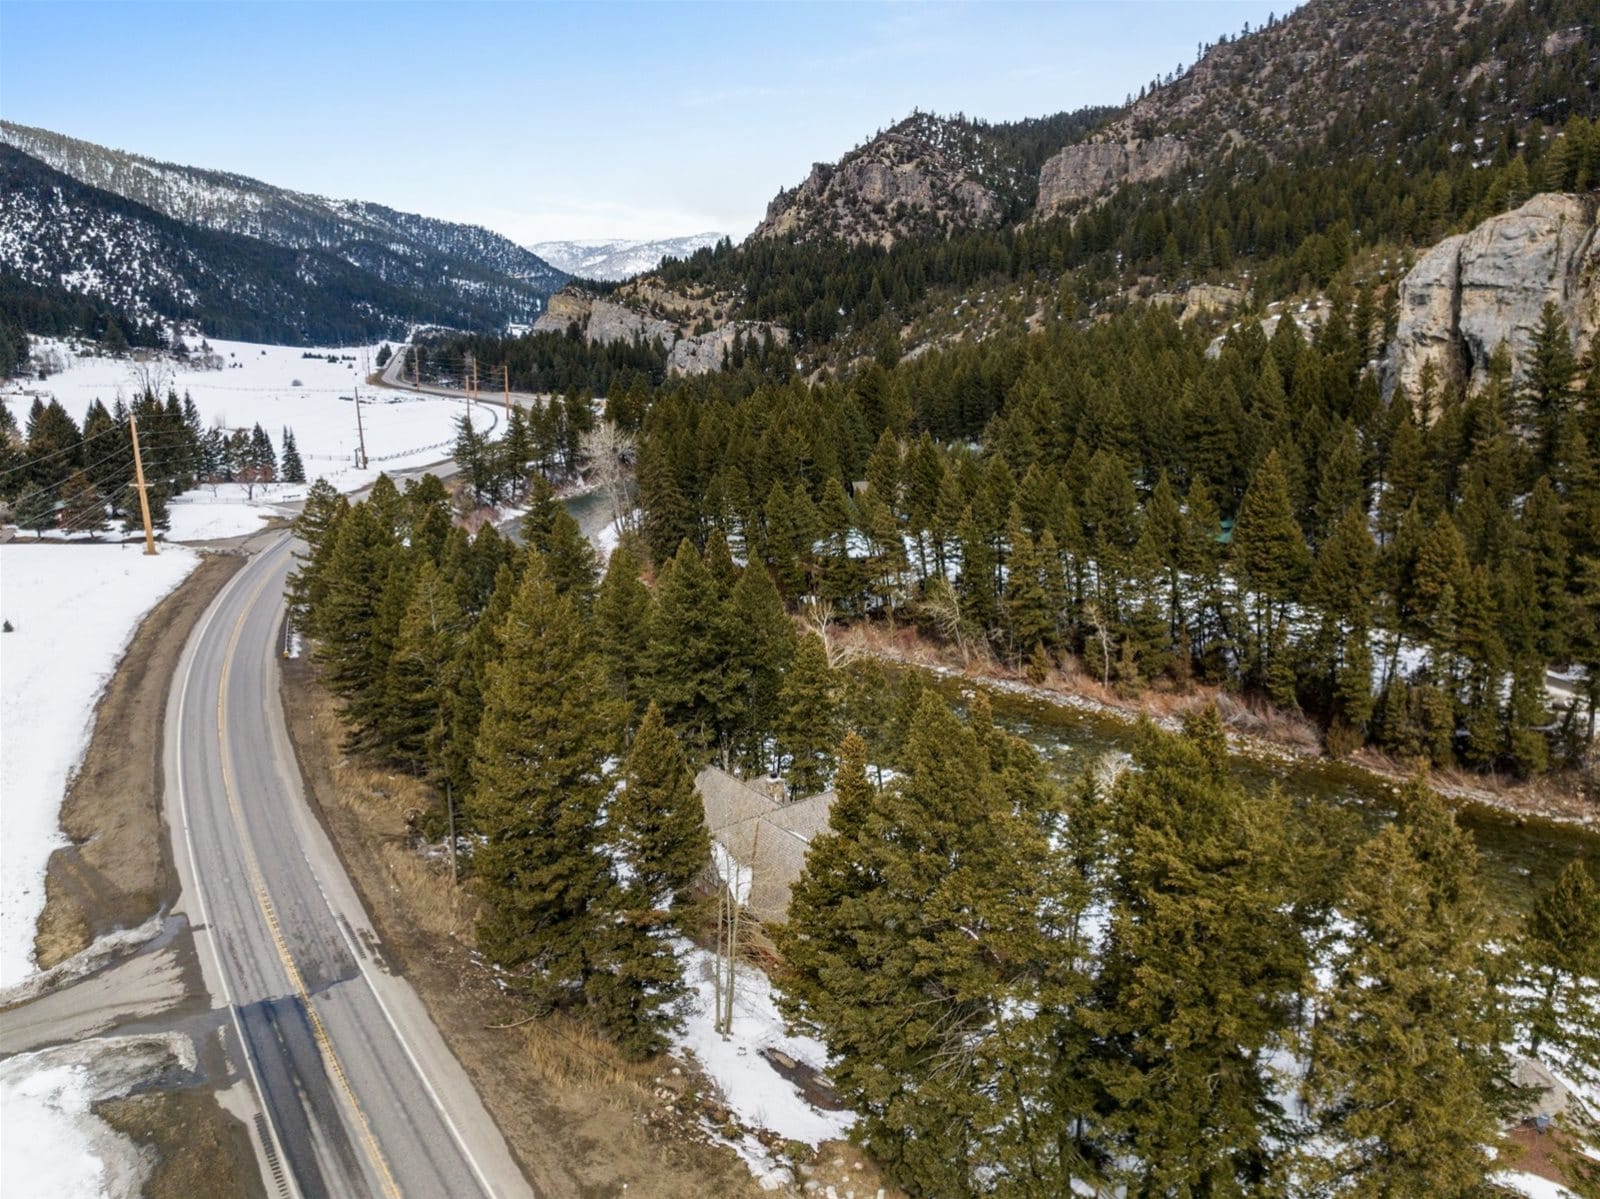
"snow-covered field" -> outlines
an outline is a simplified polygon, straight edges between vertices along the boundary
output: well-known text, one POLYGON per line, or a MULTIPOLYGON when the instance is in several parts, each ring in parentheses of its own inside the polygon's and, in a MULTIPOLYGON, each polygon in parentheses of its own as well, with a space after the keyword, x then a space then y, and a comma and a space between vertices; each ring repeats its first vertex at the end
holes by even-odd
MULTIPOLYGON (((169 358, 147 364, 74 352, 69 342, 35 341, 35 360, 52 359, 59 366, 42 381, 26 380, 9 384, 0 394, 23 428, 35 393, 55 396, 77 421, 96 398, 110 406, 117 398, 131 399, 147 375, 164 392, 169 388, 194 400, 204 424, 233 428, 261 424, 280 451, 283 428, 292 428, 309 480, 322 476, 343 492, 368 486, 382 472, 425 465, 448 457, 463 404, 453 399, 369 388, 364 381, 377 347, 345 347, 314 350, 218 340, 207 342, 220 370, 194 364, 203 357, 199 339, 190 338, 191 361, 188 365, 169 358), (364 471, 355 464, 360 442, 354 397, 359 386, 368 466, 364 471)), ((257 488, 254 504, 243 502, 243 487, 200 488, 172 501, 170 540, 205 540, 248 533, 273 511, 272 504, 300 498, 304 487, 257 488)), ((474 424, 487 432, 500 420, 493 404, 474 406, 474 424)))
POLYGON ((3 834, 0 838, 0 988, 34 971, 32 945, 35 923, 43 907, 45 867, 50 853, 65 842, 57 822, 68 779, 86 750, 96 702, 142 617, 191 572, 200 559, 193 551, 170 545, 148 558, 134 545, 36 545, 23 542, 0 547, 0 615, 14 630, 0 635, 0 776, 4 797, 3 834))

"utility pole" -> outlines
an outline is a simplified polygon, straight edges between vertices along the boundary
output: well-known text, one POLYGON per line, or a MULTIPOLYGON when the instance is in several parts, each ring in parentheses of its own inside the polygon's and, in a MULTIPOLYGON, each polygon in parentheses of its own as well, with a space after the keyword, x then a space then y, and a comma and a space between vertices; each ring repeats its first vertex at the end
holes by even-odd
POLYGON ((139 439, 133 406, 129 406, 129 420, 136 476, 136 484, 138 492, 145 537, 145 555, 152 556, 157 554, 153 533, 153 528, 150 514, 146 483, 143 470, 139 439))
POLYGON ((452 884, 459 884, 459 876, 457 858, 457 843, 455 827, 455 811, 453 801, 452 779, 447 774, 446 781, 448 826, 449 840, 449 857, 451 870, 452 884))
POLYGON ((354 397, 358 431, 360 469, 365 470, 368 466, 368 459, 364 441, 364 430, 360 410, 359 387, 354 387, 354 397))
POLYGON ((414 385, 414 389, 420 389, 420 367, 421 351, 420 346, 413 344, 411 348, 411 353, 413 369, 414 385))
POLYGON ((466 406, 468 425, 471 425, 473 394, 475 389, 476 369, 475 359, 469 352, 464 359, 464 366, 462 382, 462 389, 466 397, 466 406))
POLYGON ((511 405, 509 389, 509 363, 504 363, 502 367, 504 387, 505 405, 505 414, 509 423, 511 412, 511 405))

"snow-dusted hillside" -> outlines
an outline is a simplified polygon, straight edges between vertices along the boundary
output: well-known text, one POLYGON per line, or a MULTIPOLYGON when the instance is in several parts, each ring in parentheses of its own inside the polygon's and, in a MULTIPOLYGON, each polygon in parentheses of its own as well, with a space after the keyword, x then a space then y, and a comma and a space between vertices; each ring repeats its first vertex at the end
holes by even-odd
POLYGON ((188 285, 183 302, 164 302, 165 292, 155 284, 138 297, 144 307, 170 319, 199 319, 214 334, 315 340, 365 327, 372 332, 395 332, 407 321, 490 331, 536 319, 549 295, 568 277, 537 256, 490 230, 401 212, 365 201, 338 201, 282 189, 247 177, 163 163, 40 130, 0 121, 7 198, 0 269, 18 271, 28 283, 122 303, 119 293, 137 289, 128 279, 75 278, 71 261, 53 262, 50 277, 26 271, 28 240, 42 237, 36 224, 24 225, 11 214, 13 196, 37 209, 68 210, 72 226, 103 223, 111 213, 162 243, 154 265, 188 285), (310 331, 295 323, 294 302, 253 304, 251 290, 274 299, 313 286, 316 294, 297 303, 314 311, 310 331), (317 298, 326 293, 339 306, 319 315, 317 298), (259 310, 256 325, 243 323, 259 310))
POLYGON ((707 232, 680 237, 651 240, 585 240, 540 242, 527 247, 531 252, 569 275, 603 281, 620 281, 653 269, 666 257, 685 258, 702 248, 712 247, 727 235, 714 232, 707 232))

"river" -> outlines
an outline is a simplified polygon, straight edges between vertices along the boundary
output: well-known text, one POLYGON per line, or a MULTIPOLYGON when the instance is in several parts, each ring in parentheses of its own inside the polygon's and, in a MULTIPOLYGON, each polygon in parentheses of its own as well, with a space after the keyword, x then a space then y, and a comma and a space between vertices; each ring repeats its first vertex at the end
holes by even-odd
MULTIPOLYGON (((1472 833, 1481 856, 1481 877, 1493 912, 1511 918, 1526 911, 1536 893, 1549 885, 1573 857, 1600 858, 1600 836, 1563 824, 1519 817, 1475 804, 1456 807, 1458 822, 1472 833)), ((995 723, 1027 740, 1038 750, 1061 780, 1072 780, 1108 752, 1130 750, 1132 741, 1130 725, 1113 717, 1063 707, 1016 694, 989 689, 995 723)), ((1297 802, 1335 805, 1349 812, 1370 831, 1395 816, 1394 785, 1354 766, 1327 760, 1268 761, 1236 754, 1235 769, 1249 790, 1263 790, 1277 782, 1297 802)), ((959 706, 962 693, 970 694, 971 685, 958 680, 924 676, 959 706)))
MULTIPOLYGON (((605 492, 598 488, 562 499, 562 504, 577 523, 581 532, 592 542, 597 541, 601 532, 612 519, 605 492)), ((517 517, 499 524, 497 528, 502 535, 510 537, 517 545, 522 545, 521 518, 517 517)))

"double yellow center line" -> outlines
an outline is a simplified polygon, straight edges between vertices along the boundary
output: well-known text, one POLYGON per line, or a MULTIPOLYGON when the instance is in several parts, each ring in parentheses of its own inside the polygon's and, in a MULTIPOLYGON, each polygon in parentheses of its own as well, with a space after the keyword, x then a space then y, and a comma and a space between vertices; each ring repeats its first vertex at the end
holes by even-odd
POLYGON ((316 1043, 328 1074, 337 1082, 352 1109, 364 1146, 386 1196, 390 1199, 401 1199, 401 1192, 379 1146, 289 950, 250 839, 234 785, 227 731, 226 704, 230 669, 246 620, 270 580, 270 576, 256 587, 234 627, 220 673, 217 713, 221 773, 225 795, 236 829, 249 879, 276 951, 306 1013, 316 1043))

